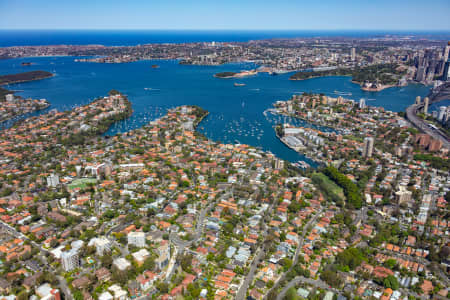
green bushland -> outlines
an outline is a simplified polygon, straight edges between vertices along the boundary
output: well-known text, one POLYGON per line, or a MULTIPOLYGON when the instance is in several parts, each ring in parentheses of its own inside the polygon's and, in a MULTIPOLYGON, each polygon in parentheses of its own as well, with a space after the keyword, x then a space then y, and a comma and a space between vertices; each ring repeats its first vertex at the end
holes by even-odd
POLYGON ((414 156, 414 160, 429 162, 432 167, 437 169, 448 170, 450 169, 450 160, 428 154, 415 154, 414 156))
POLYGON ((405 74, 405 72, 396 70, 398 66, 397 64, 378 64, 380 65, 375 65, 363 67, 357 67, 352 69, 346 68, 340 68, 332 70, 319 71, 305 72, 298 72, 294 74, 289 78, 292 80, 303 80, 317 77, 330 76, 351 76, 353 81, 361 84, 367 81, 371 82, 378 81, 382 84, 387 85, 392 85, 397 83, 400 76, 405 74))
POLYGON ((53 74, 49 72, 45 71, 29 71, 31 72, 26 72, 14 74, 2 75, 0 77, 0 85, 11 84, 15 83, 22 82, 37 80, 48 78, 53 76, 53 74))
POLYGON ((236 72, 219 72, 221 73, 217 73, 213 76, 220 78, 224 78, 231 77, 237 74, 236 72))
POLYGON ((360 191, 357 185, 351 181, 348 177, 341 173, 334 167, 328 165, 322 172, 327 176, 343 189, 345 195, 347 199, 347 206, 350 208, 358 209, 362 207, 362 199, 360 191))

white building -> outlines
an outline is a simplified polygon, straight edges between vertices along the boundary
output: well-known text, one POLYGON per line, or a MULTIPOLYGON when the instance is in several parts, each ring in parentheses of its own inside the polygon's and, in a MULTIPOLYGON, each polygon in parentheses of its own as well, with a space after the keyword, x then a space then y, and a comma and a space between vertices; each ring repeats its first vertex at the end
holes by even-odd
POLYGON ((15 99, 14 94, 7 94, 5 97, 6 101, 9 102, 13 102, 15 99))
POLYGON ((100 295, 98 299, 99 300, 113 300, 114 298, 109 292, 105 292, 101 294, 100 295))
POLYGON ((145 237, 145 233, 143 232, 130 232, 127 237, 128 237, 128 243, 129 245, 133 245, 140 248, 145 247, 146 243, 145 237))
POLYGON ((62 252, 61 255, 61 260, 62 266, 65 271, 70 271, 79 267, 80 265, 80 261, 78 253, 78 249, 71 249, 70 251, 62 252))
POLYGON ((114 295, 114 299, 117 300, 127 300, 128 298, 127 294, 129 294, 119 286, 116 283, 108 288, 108 291, 112 292, 114 295))
POLYGON ((360 109, 364 109, 366 107, 365 100, 364 98, 361 98, 359 102, 359 107, 360 109))
POLYGON ((365 139, 364 137, 364 142, 363 157, 368 157, 368 158, 372 157, 374 142, 374 138, 372 137, 366 137, 365 139))
POLYGON ((100 237, 98 238, 92 238, 88 244, 88 246, 95 246, 96 250, 96 254, 100 256, 104 255, 105 252, 109 252, 111 249, 112 242, 105 237, 100 237))
POLYGON ((140 249, 140 250, 132 254, 133 257, 138 264, 138 265, 142 265, 147 258, 150 257, 150 252, 145 249, 140 249))
POLYGON ((127 269, 127 268, 131 266, 131 263, 127 260, 124 258, 118 258, 113 261, 113 265, 117 267, 119 270, 123 271, 127 269))
POLYGON ((59 176, 55 174, 51 174, 51 175, 47 177, 47 186, 50 187, 54 187, 58 186, 59 182, 59 176))
POLYGON ((157 250, 159 256, 158 257, 155 261, 156 264, 161 271, 166 265, 167 267, 168 263, 170 256, 170 249, 169 244, 167 241, 163 241, 160 246, 157 250))
POLYGON ((40 299, 51 300, 56 300, 61 298, 60 293, 61 292, 57 289, 52 288, 49 283, 44 283, 35 290, 36 295, 39 296, 40 299))

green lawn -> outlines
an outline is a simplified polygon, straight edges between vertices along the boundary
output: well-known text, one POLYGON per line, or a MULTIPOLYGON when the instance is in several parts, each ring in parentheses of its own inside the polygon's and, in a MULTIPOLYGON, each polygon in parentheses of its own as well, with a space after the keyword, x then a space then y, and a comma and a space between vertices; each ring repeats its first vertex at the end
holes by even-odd
POLYGON ((79 188, 83 189, 87 187, 89 183, 96 184, 97 180, 94 178, 80 178, 82 179, 77 179, 72 182, 72 183, 68 185, 69 189, 79 188))
POLYGON ((345 200, 345 196, 342 188, 332 181, 329 177, 322 173, 315 173, 312 175, 312 179, 317 178, 323 183, 320 186, 321 189, 325 189, 326 193, 333 194, 340 198, 341 200, 345 200))

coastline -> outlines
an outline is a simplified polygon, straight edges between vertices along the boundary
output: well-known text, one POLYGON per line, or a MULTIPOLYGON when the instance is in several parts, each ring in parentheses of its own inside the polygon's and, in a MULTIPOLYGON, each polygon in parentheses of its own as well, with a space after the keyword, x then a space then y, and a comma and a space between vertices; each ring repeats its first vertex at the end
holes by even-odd
MULTIPOLYGON (((0 123, 2 123, 13 119, 19 117, 32 113, 44 110, 50 107, 51 105, 52 104, 48 103, 44 106, 38 107, 35 109, 28 111, 24 112, 14 115, 11 116, 6 118, 0 119, 0 123)), ((19 121, 18 119, 17 121, 19 121)), ((14 123, 16 123, 15 121, 14 123)))
MULTIPOLYGON (((321 165, 326 163, 322 161, 310 156, 308 153, 297 150, 291 147, 285 142, 283 141, 282 137, 280 137, 276 129, 275 131, 274 129, 275 133, 275 134, 278 140, 288 148, 302 155, 311 160, 318 165, 321 165)), ((312 167, 311 165, 310 167, 312 167)))
MULTIPOLYGON (((351 80, 352 83, 359 85, 361 90, 367 92, 377 92, 390 88, 395 87, 399 87, 402 85, 380 85, 382 86, 376 88, 364 87, 363 84, 365 83, 356 82, 358 81, 351 80)), ((332 77, 353 77, 350 75, 325 75, 323 76, 313 76, 306 78, 294 78, 290 77, 289 80, 294 81, 303 81, 311 79, 319 78, 332 77)))
POLYGON ((339 128, 336 127, 331 125, 322 124, 318 123, 313 120, 311 120, 301 117, 297 115, 291 115, 278 112, 274 111, 271 113, 278 115, 285 116, 298 119, 306 122, 313 125, 318 126, 327 127, 334 130, 339 131, 339 128))

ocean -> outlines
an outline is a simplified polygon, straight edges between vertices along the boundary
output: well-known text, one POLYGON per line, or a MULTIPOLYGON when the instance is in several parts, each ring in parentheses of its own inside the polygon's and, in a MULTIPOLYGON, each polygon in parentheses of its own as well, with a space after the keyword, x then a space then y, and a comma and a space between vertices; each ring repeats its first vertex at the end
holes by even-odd
POLYGON ((214 41, 219 42, 246 42, 252 40, 281 38, 340 37, 353 37, 357 38, 366 37, 377 37, 389 35, 393 36, 398 35, 409 35, 413 38, 430 38, 444 40, 450 40, 450 31, 436 31, 432 32, 418 31, 378 31, 332 30, 0 30, 0 47, 17 46, 52 45, 82 45, 93 44, 109 46, 125 46, 152 43, 177 43, 200 42, 210 42, 214 41))

